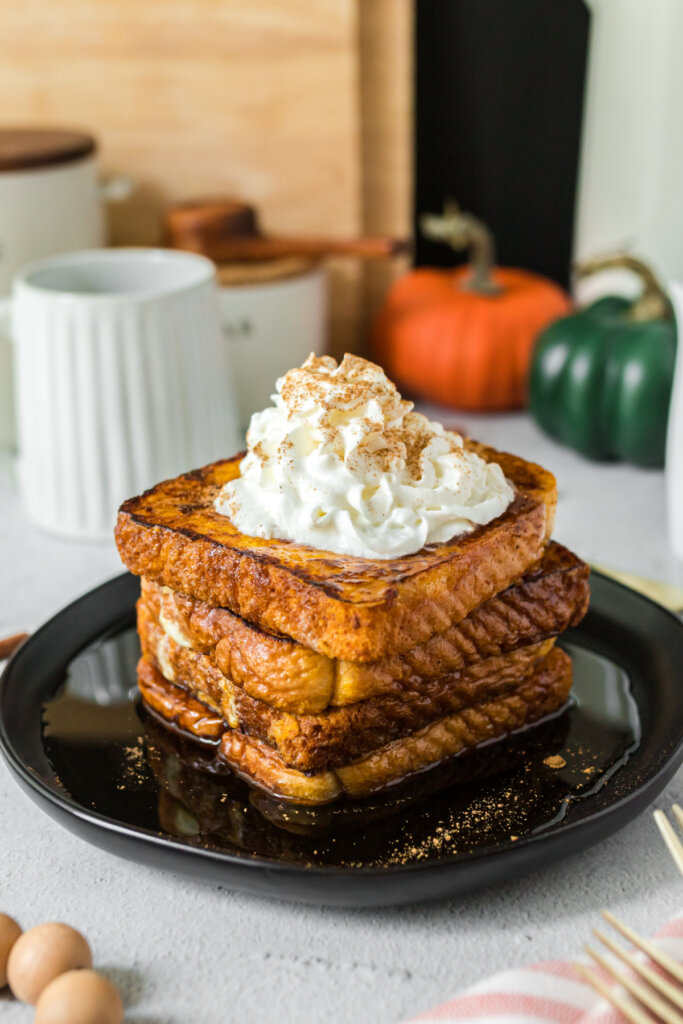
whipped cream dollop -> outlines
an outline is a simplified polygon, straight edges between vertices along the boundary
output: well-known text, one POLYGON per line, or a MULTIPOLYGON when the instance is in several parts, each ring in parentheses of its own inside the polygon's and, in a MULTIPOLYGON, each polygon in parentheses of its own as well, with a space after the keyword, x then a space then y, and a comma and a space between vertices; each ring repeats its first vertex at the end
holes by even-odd
POLYGON ((303 365, 278 380, 272 406, 252 416, 247 436, 248 452, 240 465, 240 477, 224 486, 215 502, 216 511, 228 517, 241 532, 256 537, 284 539, 337 553, 376 559, 390 559, 417 552, 427 544, 443 542, 487 523, 503 513, 515 495, 498 464, 488 463, 463 447, 462 438, 414 411, 378 365, 347 353, 339 366, 333 358, 310 356, 303 365))

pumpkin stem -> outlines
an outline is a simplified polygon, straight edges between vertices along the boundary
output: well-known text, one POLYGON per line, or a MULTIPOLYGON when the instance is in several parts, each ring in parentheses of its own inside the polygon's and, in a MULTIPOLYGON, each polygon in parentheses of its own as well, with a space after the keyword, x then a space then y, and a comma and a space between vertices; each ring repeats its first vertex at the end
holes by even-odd
POLYGON ((628 320, 642 322, 654 320, 669 320, 673 318, 673 311, 671 303, 662 285, 650 267, 639 259, 621 251, 589 260, 574 266, 573 271, 577 278, 583 278, 608 269, 625 269, 631 271, 637 275, 642 285, 642 293, 631 307, 628 314, 628 320))
POLYGON ((422 234, 431 240, 444 242, 450 245, 455 251, 468 250, 471 275, 462 287, 490 296, 498 294, 503 290, 492 280, 491 271, 495 262, 495 246, 492 233, 484 223, 473 215, 461 211, 456 202, 449 200, 444 203, 444 209, 442 214, 427 213, 420 216, 419 224, 422 234))

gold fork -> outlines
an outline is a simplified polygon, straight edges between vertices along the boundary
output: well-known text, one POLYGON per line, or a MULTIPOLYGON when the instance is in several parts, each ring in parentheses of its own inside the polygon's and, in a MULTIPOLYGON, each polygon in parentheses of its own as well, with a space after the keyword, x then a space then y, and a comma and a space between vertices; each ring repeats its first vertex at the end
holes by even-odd
MULTIPOLYGON (((677 835, 672 825, 662 810, 658 810, 654 812, 654 819, 667 846, 680 872, 683 874, 683 845, 677 835)), ((683 827, 683 810, 679 804, 674 804, 672 808, 673 815, 680 826, 683 827)))
MULTIPOLYGON (((653 1016, 666 1024, 683 1024, 683 966, 648 940, 644 939, 607 910, 601 912, 605 921, 663 972, 658 972, 599 929, 592 930, 595 937, 629 969, 629 973, 619 968, 590 946, 585 947, 586 951, 602 970, 603 974, 617 982, 623 991, 609 984, 604 976, 580 964, 577 965, 579 972, 592 987, 634 1024, 653 1024, 653 1016)), ((679 869, 683 874, 683 845, 663 811, 654 811, 655 821, 679 869)), ((677 803, 672 810, 678 823, 683 827, 683 810, 677 803)))

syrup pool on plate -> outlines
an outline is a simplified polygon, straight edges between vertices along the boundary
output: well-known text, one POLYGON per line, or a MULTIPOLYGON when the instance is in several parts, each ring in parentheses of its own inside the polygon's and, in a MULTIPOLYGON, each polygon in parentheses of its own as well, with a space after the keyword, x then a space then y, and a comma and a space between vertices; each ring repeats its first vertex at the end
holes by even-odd
POLYGON ((348 867, 381 866, 433 860, 514 843, 531 834, 551 829, 579 812, 581 800, 610 782, 640 742, 640 724, 627 673, 614 661, 573 642, 562 643, 574 661, 574 685, 570 704, 560 713, 505 740, 486 745, 453 760, 446 768, 424 773, 383 796, 316 809, 290 807, 245 784, 214 760, 213 753, 164 727, 140 705, 134 670, 140 650, 133 627, 96 640, 73 660, 56 696, 43 705, 43 742, 47 757, 61 787, 78 803, 106 817, 195 846, 274 857, 294 863, 348 867))

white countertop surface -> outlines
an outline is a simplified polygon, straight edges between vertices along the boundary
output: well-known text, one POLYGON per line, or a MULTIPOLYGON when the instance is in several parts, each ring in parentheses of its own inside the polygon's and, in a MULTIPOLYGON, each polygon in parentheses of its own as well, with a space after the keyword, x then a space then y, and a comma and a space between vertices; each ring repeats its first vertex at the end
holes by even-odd
MULTIPOLYGON (((388 1024, 423 1011, 493 971, 539 959, 578 956, 603 904, 646 934, 659 928, 682 903, 683 885, 647 813, 602 844, 526 878, 448 902, 396 909, 357 911, 310 907, 256 898, 120 860, 83 842, 46 817, 17 787, 4 764, 0 762, 0 909, 15 916, 25 928, 45 920, 63 920, 81 929, 92 943, 96 963, 122 987, 130 1024, 218 1024, 226 1021, 388 1024)), ((588 560, 683 584, 683 564, 674 560, 666 541, 663 474, 620 465, 593 465, 544 438, 524 415, 457 418, 479 439, 547 465, 558 477, 560 495, 555 536, 588 560)), ((31 527, 23 518, 7 464, 0 471, 0 636, 34 628, 68 602, 121 569, 114 545, 82 544, 50 538, 31 527)), ((0 1015, 7 1024, 31 1021, 31 1010, 0 996, 0 1015)), ((683 796, 683 773, 679 773, 656 804, 664 808, 683 796)))

